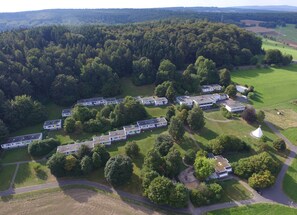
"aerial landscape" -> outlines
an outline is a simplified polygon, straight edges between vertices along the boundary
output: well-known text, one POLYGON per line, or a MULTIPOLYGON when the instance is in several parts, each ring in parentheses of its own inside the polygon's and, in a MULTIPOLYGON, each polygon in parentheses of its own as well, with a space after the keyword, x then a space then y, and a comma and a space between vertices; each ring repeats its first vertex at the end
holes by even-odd
POLYGON ((90 0, 70 2, 66 0, 23 1, 13 0, 0 7, 0 214, 116 214, 156 214, 231 215, 255 214, 286 215, 297 214, 297 2, 290 0, 261 1, 207 1, 126 1, 112 0, 105 2, 90 0))

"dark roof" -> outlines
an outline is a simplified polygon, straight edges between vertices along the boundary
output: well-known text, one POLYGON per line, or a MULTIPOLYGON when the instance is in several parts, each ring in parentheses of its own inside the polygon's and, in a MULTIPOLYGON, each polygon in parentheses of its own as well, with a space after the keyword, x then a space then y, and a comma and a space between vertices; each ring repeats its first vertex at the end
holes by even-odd
POLYGON ((52 125, 56 125, 60 123, 61 123, 61 119, 55 119, 57 120, 52 120, 46 121, 44 122, 44 126, 52 125))
POLYGON ((20 136, 12 137, 8 139, 6 143, 11 143, 23 141, 36 140, 40 139, 42 135, 42 133, 33 133, 35 134, 31 134, 20 136))
POLYGON ((162 122, 166 122, 166 119, 162 117, 163 118, 155 118, 147 120, 138 121, 137 123, 139 126, 151 124, 156 124, 162 122))

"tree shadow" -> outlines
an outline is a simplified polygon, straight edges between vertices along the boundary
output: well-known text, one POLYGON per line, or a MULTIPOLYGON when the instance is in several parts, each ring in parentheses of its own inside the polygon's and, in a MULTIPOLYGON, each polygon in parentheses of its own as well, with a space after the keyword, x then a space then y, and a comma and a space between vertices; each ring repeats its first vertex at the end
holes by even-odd
POLYGON ((198 135, 206 139, 206 140, 210 140, 214 139, 219 136, 217 133, 212 130, 208 129, 210 128, 204 127, 199 133, 198 131, 198 135))
POLYGON ((14 180, 14 185, 12 186, 15 186, 15 184, 21 184, 27 180, 31 175, 31 171, 29 163, 23 163, 25 164, 20 164, 18 171, 16 175, 15 182, 14 180))
POLYGON ((140 153, 137 157, 132 159, 134 163, 137 167, 141 169, 144 162, 145 155, 144 157, 144 155, 140 153))

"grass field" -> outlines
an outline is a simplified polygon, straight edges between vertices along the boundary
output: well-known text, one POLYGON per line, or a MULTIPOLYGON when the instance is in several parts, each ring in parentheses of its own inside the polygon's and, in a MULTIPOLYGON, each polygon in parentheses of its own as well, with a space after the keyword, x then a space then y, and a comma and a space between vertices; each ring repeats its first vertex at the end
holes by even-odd
MULTIPOLYGON (((236 153, 225 155, 230 162, 236 161, 241 158, 249 156, 256 153, 259 149, 262 143, 258 140, 251 137, 250 132, 256 129, 259 125, 250 125, 241 119, 236 119, 231 122, 224 123, 220 122, 214 122, 206 119, 206 124, 204 128, 198 133, 194 133, 193 136, 202 146, 207 147, 210 140, 214 139, 221 134, 231 134, 236 136, 243 140, 252 147, 252 151, 245 153, 236 153)), ((270 140, 274 140, 276 137, 270 130, 266 125, 262 125, 262 131, 270 140)), ((271 146, 271 150, 274 154, 274 152, 271 141, 267 143, 271 146)), ((279 155, 279 159, 281 160, 285 159, 280 156, 279 155)))
POLYGON ((282 131, 280 132, 285 136, 295 145, 297 145, 297 128, 295 127, 293 128, 289 128, 282 131))
POLYGON ((135 86, 132 82, 130 78, 122 78, 121 81, 121 87, 122 91, 121 96, 151 96, 154 94, 154 90, 155 86, 154 84, 141 86, 135 86))
POLYGON ((274 204, 253 204, 255 205, 251 205, 238 207, 228 209, 224 209, 211 212, 208 212, 207 215, 268 215, 266 214, 273 215, 277 215, 281 214, 286 215, 294 215, 297 213, 297 209, 291 208, 285 206, 274 204))
POLYGON ((211 111, 207 112, 204 112, 204 116, 211 119, 220 120, 227 120, 222 114, 220 111, 211 111))
POLYGON ((54 176, 52 175, 51 174, 49 170, 46 166, 45 162, 40 163, 30 162, 28 163, 20 164, 17 175, 16 176, 14 186, 17 187, 31 186, 32 185, 41 184, 49 182, 52 182, 56 180, 54 176), (33 166, 39 164, 41 165, 41 171, 37 172, 36 173, 33 167, 35 167, 33 166))
POLYGON ((251 192, 250 192, 242 185, 236 180, 231 179, 233 180, 228 180, 219 182, 219 184, 223 187, 223 191, 222 198, 220 202, 224 202, 237 201, 249 199, 253 197, 251 192))
POLYGON ((279 49, 282 53, 287 54, 289 54, 293 56, 293 59, 297 60, 297 49, 295 49, 279 42, 278 42, 264 38, 262 39, 263 43, 262 46, 264 50, 273 49, 279 49))
POLYGON ((296 190, 297 180, 297 158, 295 158, 291 166, 289 166, 288 171, 287 171, 283 181, 283 188, 285 192, 289 197, 295 201, 297 201, 297 194, 296 190))
POLYGON ((16 165, 11 165, 7 166, 3 166, 0 170, 0 191, 3 191, 8 189, 10 185, 12 178, 16 168, 16 165))
POLYGON ((297 32, 297 28, 296 30, 295 25, 291 24, 287 24, 286 27, 279 27, 279 26, 275 29, 282 34, 279 38, 279 39, 284 40, 289 40, 295 42, 297 42, 297 37, 296 39, 297 32))
POLYGON ((253 105, 257 108, 271 109, 274 108, 283 108, 292 109, 297 111, 297 105, 292 104, 291 101, 297 98, 296 90, 297 92, 297 65, 291 65, 291 66, 279 68, 270 68, 260 69, 244 70, 236 71, 232 72, 232 81, 236 82, 243 85, 246 84, 255 86, 256 95, 255 99, 251 101, 253 105))
POLYGON ((0 158, 0 163, 9 163, 21 161, 28 161, 32 160, 31 156, 28 154, 27 147, 23 148, 20 148, 8 150, 3 151, 0 158))

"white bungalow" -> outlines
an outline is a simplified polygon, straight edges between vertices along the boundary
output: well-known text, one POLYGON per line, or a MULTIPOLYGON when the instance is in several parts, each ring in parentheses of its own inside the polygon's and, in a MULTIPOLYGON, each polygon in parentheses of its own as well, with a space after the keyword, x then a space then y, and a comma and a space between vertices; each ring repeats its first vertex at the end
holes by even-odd
POLYGON ((202 85, 201 88, 202 92, 205 93, 218 92, 222 90, 222 86, 217 84, 212 84, 210 85, 202 85))
POLYGON ((154 97, 154 102, 155 106, 160 106, 169 104, 168 103, 168 99, 165 97, 154 97))
POLYGON ((68 117, 72 115, 72 109, 63 109, 62 112, 62 117, 68 117))
POLYGON ((94 142, 92 141, 87 141, 83 142, 77 143, 65 145, 61 145, 57 147, 57 151, 58 153, 62 153, 67 155, 76 153, 82 145, 86 145, 88 148, 93 149, 94 147, 94 142))
POLYGON ((215 156, 212 158, 210 159, 215 159, 215 171, 210 177, 210 178, 217 179, 223 178, 228 176, 232 171, 232 168, 228 160, 222 156, 220 154, 219 156, 215 156))
POLYGON ((141 131, 140 127, 137 125, 131 125, 127 126, 124 126, 123 128, 127 136, 130 135, 132 135, 139 134, 141 131))
POLYGON ((95 97, 97 98, 82 99, 77 101, 78 106, 79 105, 86 106, 96 106, 103 105, 105 101, 103 98, 104 97, 95 97))
POLYGON ((42 140, 42 133, 33 133, 35 134, 31 134, 19 136, 9 138, 5 143, 1 145, 1 148, 5 149, 9 149, 21 147, 24 147, 28 145, 34 141, 42 140))
POLYGON ((110 141, 112 142, 115 141, 126 140, 127 138, 127 136, 124 130, 115 130, 117 131, 113 131, 109 132, 110 141))
POLYGON ((167 120, 163 117, 159 118, 157 118, 146 120, 138 121, 137 124, 140 128, 142 130, 144 130, 158 127, 162 127, 167 126, 167 120))
POLYGON ((144 105, 155 105, 155 101, 154 97, 142 97, 144 98, 140 98, 140 102, 144 105))
POLYGON ((111 145, 111 140, 109 135, 100 135, 102 136, 97 136, 93 137, 94 145, 100 144, 107 145, 111 145))
POLYGON ((227 110, 232 113, 236 112, 240 112, 244 111, 246 107, 241 103, 237 101, 230 99, 229 99, 225 101, 224 102, 223 104, 227 110))
POLYGON ((176 98, 176 102, 180 105, 185 105, 187 106, 192 107, 193 103, 193 101, 191 97, 187 96, 179 96, 177 97, 176 98))
POLYGON ((118 102, 116 98, 106 98, 104 101, 104 105, 114 105, 118 104, 118 102))
POLYGON ((238 85, 236 85, 236 90, 241 93, 243 93, 248 90, 248 88, 244 86, 238 85))
POLYGON ((52 120, 46 121, 44 122, 43 129, 48 130, 58 130, 62 128, 62 120, 60 119, 55 119, 57 120, 52 120))
POLYGON ((212 107, 216 102, 216 100, 210 95, 201 95, 203 96, 198 96, 192 97, 194 104, 198 106, 202 109, 207 109, 212 107))

